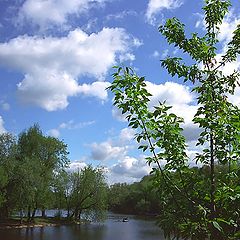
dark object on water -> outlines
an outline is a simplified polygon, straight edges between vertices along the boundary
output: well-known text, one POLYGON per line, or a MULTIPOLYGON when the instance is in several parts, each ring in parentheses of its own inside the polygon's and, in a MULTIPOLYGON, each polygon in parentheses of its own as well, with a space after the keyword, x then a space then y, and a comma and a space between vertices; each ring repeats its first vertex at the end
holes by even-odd
POLYGON ((128 218, 126 217, 124 218, 123 218, 122 222, 128 222, 128 218))

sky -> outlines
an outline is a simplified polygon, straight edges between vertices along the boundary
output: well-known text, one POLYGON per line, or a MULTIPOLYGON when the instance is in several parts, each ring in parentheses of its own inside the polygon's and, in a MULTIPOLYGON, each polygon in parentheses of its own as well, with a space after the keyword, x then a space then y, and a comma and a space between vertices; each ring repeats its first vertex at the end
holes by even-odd
MULTIPOLYGON (((90 164, 94 166, 104 166, 109 183, 139 181, 142 177, 150 172, 151 168, 146 164, 145 157, 142 152, 136 150, 137 146, 133 139, 135 132, 127 127, 127 123, 122 115, 112 104, 113 95, 105 89, 112 83, 113 66, 122 64, 132 67, 139 76, 145 76, 147 83, 147 90, 152 94, 151 105, 164 100, 173 107, 174 113, 185 118, 184 133, 188 146, 187 150, 190 164, 194 164, 194 155, 198 150, 195 145, 199 130, 191 121, 197 109, 196 98, 191 91, 192 86, 184 83, 181 79, 173 78, 160 66, 160 60, 168 56, 186 57, 183 53, 168 44, 158 31, 158 27, 171 17, 177 17, 185 24, 188 37, 193 31, 204 35, 203 6, 204 1, 181 0, 47 0, 0 0, 0 133, 8 132, 17 135, 37 122, 44 134, 56 137, 65 142, 68 146, 70 165, 72 171, 90 164)), ((235 28, 240 22, 239 0, 233 0, 229 13, 224 20, 220 28, 218 56, 223 54, 235 28)), ((226 65, 223 70, 227 74, 236 69, 240 69, 240 59, 235 63, 226 65)), ((236 94, 229 99, 240 107, 240 90, 237 88, 236 94)), ((186 61, 191 63, 187 57, 186 61)))

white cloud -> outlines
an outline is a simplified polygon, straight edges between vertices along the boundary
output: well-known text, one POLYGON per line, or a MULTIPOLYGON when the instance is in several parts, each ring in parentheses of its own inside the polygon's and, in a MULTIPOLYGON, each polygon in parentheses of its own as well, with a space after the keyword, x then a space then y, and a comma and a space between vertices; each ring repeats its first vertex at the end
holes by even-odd
MULTIPOLYGON (((223 56, 226 52, 228 48, 228 44, 232 39, 234 30, 235 30, 240 23, 240 16, 235 16, 231 10, 226 16, 223 21, 220 27, 219 39, 223 46, 223 47, 220 53, 216 55, 216 60, 219 61, 221 60, 221 56, 223 56)), ((229 63, 226 63, 221 69, 225 75, 229 75, 233 73, 235 69, 236 70, 240 70, 240 59, 238 56, 237 61, 229 63)))
POLYGON ((134 129, 130 128, 124 128, 120 131, 119 140, 121 144, 126 144, 133 140, 134 140, 135 133, 136 133, 134 129))
POLYGON ((109 168, 108 178, 111 183, 116 182, 126 182, 130 183, 131 182, 138 181, 144 176, 150 173, 151 169, 146 162, 145 157, 140 155, 139 159, 133 158, 134 157, 125 156, 125 157, 109 168))
MULTIPOLYGON (((146 87, 147 91, 153 95, 150 97, 149 108, 151 109, 155 106, 159 104, 159 101, 162 102, 166 101, 166 104, 172 107, 171 111, 180 117, 184 117, 184 123, 183 127, 184 129, 183 133, 188 141, 191 141, 197 138, 200 131, 197 125, 193 124, 192 120, 197 111, 198 106, 194 104, 196 100, 193 93, 189 87, 184 85, 172 82, 167 82, 163 84, 157 84, 147 81, 146 82, 147 86, 146 87)), ((127 113, 123 115, 120 110, 113 106, 112 113, 113 117, 118 120, 123 122, 126 121, 125 117, 127 113)))
POLYGON ((144 44, 142 40, 140 40, 137 38, 133 38, 133 46, 138 47, 142 46, 144 44))
POLYGON ((18 96, 24 104, 31 104, 39 106, 49 111, 53 111, 59 109, 63 109, 68 106, 68 102, 67 98, 70 96, 76 96, 78 92, 78 86, 77 81, 73 79, 70 75, 66 73, 54 72, 54 70, 49 69, 45 69, 39 70, 33 69, 34 73, 26 74, 24 78, 18 85, 18 96))
POLYGON ((131 53, 127 53, 129 54, 120 55, 119 59, 121 63, 122 62, 129 61, 134 61, 135 59, 135 55, 131 53))
POLYGON ((59 129, 66 129, 71 130, 83 128, 94 124, 96 122, 94 121, 89 121, 76 123, 72 120, 70 120, 70 121, 62 123, 59 125, 59 129))
POLYGON ((119 134, 115 134, 110 138, 108 140, 98 143, 95 142, 89 145, 91 152, 90 159, 103 161, 110 160, 120 160, 125 158, 128 152, 131 148, 132 146, 135 133, 135 130, 134 130, 130 128, 124 128, 120 130, 119 134))
POLYGON ((124 56, 129 54, 131 46, 136 46, 136 40, 129 36, 124 29, 116 28, 104 28, 102 31, 88 35, 80 29, 76 29, 70 32, 67 36, 59 38, 53 37, 36 37, 24 35, 13 39, 8 42, 0 44, 0 65, 16 70, 24 74, 24 78, 18 85, 18 94, 21 100, 25 103, 37 105, 49 111, 66 108, 68 104, 68 97, 79 95, 79 94, 96 97, 106 101, 107 95, 105 88, 110 84, 105 82, 99 82, 99 80, 103 80, 108 70, 115 64, 118 59, 119 55, 124 56), (79 78, 87 75, 99 79, 95 83, 78 85, 79 78))
POLYGON ((52 129, 48 131, 47 134, 53 137, 58 138, 60 135, 60 133, 58 129, 52 129))
POLYGON ((150 97, 150 102, 151 106, 156 105, 159 101, 163 102, 164 101, 171 105, 175 105, 179 104, 181 105, 186 104, 190 104, 193 100, 194 99, 189 87, 173 82, 167 82, 163 84, 155 84, 151 82, 147 81, 146 83, 147 85, 146 87, 147 91, 153 95, 154 96, 150 97))
POLYGON ((204 14, 202 13, 195 13, 194 16, 195 16, 197 20, 195 24, 196 29, 197 28, 201 28, 203 31, 205 29, 205 25, 204 14))
POLYGON ((169 50, 167 49, 165 49, 162 54, 161 57, 163 59, 167 57, 169 53, 169 50))
POLYGON ((6 102, 2 101, 0 101, 0 105, 3 110, 6 111, 10 110, 10 104, 6 102))
POLYGON ((52 25, 62 25, 67 24, 69 16, 82 14, 88 12, 90 8, 95 7, 107 1, 105 0, 61 0, 55 1, 57 0, 26 0, 23 4, 19 12, 19 16, 20 20, 25 20, 29 21, 38 26, 42 29, 51 28, 52 25))
POLYGON ((220 27, 220 32, 218 37, 220 41, 227 42, 228 42, 232 39, 233 35, 233 32, 236 28, 239 23, 240 25, 240 16, 235 16, 231 10, 226 16, 223 21, 220 27))
POLYGON ((114 105, 112 109, 112 114, 113 118, 114 118, 119 121, 124 122, 126 122, 127 121, 125 117, 128 115, 126 114, 122 114, 122 111, 116 107, 114 105))
POLYGON ((156 50, 155 50, 152 55, 154 58, 159 58, 160 57, 160 53, 156 50))
POLYGON ((4 121, 1 115, 0 118, 0 134, 7 132, 6 131, 6 129, 4 127, 4 121))
POLYGON ((108 95, 106 89, 111 84, 108 82, 102 82, 98 81, 91 84, 84 84, 79 86, 78 89, 78 93, 80 93, 84 95, 85 96, 89 96, 96 97, 104 101, 105 100, 106 100, 108 95))
POLYGON ((121 158, 126 155, 126 147, 116 146, 113 145, 111 141, 105 141, 107 142, 97 143, 92 143, 90 147, 91 147, 91 155, 90 157, 94 160, 98 160, 102 161, 116 159, 121 158))
POLYGON ((66 170, 69 170, 71 172, 75 172, 82 169, 88 165, 83 161, 79 160, 80 161, 76 160, 76 161, 72 161, 69 165, 69 168, 66 170))
POLYGON ((136 16, 138 15, 137 12, 130 10, 125 10, 119 13, 114 14, 110 14, 106 16, 106 20, 108 20, 109 21, 114 19, 115 20, 119 20, 123 19, 128 16, 136 16))
POLYGON ((179 7, 183 4, 183 1, 181 0, 149 0, 146 13, 145 15, 149 23, 154 24, 154 23, 156 20, 155 16, 164 9, 175 9, 179 7))
POLYGON ((70 121, 61 123, 57 128, 51 129, 47 132, 48 135, 58 138, 60 136, 61 132, 62 129, 73 130, 83 128, 91 125, 95 123, 95 121, 90 121, 75 123, 75 121, 71 120, 70 121))
POLYGON ((230 102, 231 102, 235 105, 239 107, 237 108, 240 108, 240 87, 236 87, 235 92, 235 94, 233 95, 231 95, 228 97, 230 102))
POLYGON ((172 82, 167 82, 163 84, 158 85, 147 81, 147 88, 146 86, 147 91, 153 95, 150 98, 150 102, 149 106, 151 109, 154 105, 158 105, 159 100, 161 102, 166 101, 166 104, 172 107, 171 111, 180 117, 184 117, 184 123, 183 127, 184 129, 183 133, 188 141, 191 141, 197 138, 200 131, 197 125, 193 124, 192 120, 197 110, 198 106, 194 104, 195 98, 189 87, 184 85, 172 82))
POLYGON ((151 56, 158 59, 161 57, 161 59, 165 59, 169 54, 169 50, 168 49, 164 49, 166 50, 163 50, 161 54, 160 53, 159 51, 155 50, 152 54, 151 56))

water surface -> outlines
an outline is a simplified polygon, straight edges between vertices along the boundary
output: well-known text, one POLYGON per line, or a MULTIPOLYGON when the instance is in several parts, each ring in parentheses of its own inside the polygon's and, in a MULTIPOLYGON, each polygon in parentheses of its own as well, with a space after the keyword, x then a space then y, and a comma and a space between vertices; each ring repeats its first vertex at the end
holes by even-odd
POLYGON ((21 229, 10 229, 0 230, 0 240, 67 240, 136 240, 163 240, 165 239, 161 230, 156 226, 154 221, 141 218, 138 218, 134 216, 128 216, 128 222, 121 222, 124 216, 115 214, 110 214, 105 222, 100 224, 99 223, 79 225, 62 226, 52 227, 41 227, 21 229))

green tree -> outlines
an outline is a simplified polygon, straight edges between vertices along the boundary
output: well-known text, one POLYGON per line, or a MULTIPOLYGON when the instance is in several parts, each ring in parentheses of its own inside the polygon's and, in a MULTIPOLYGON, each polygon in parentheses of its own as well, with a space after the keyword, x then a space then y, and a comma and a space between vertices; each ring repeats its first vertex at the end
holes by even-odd
POLYGON ((45 216, 44 212, 46 207, 50 204, 51 200, 51 189, 53 184, 54 174, 67 166, 68 166, 67 149, 67 145, 61 141, 55 138, 51 137, 47 137, 43 135, 38 125, 33 125, 35 126, 29 128, 28 130, 21 133, 18 140, 18 148, 19 170, 19 175, 21 179, 19 183, 19 203, 23 205, 19 209, 28 209, 28 219, 33 220, 35 213, 37 209, 42 209, 43 213, 42 215, 45 216))
POLYGON ((70 197, 71 201, 70 204, 72 213, 72 217, 76 220, 80 220, 83 213, 84 214, 84 218, 88 218, 92 221, 99 221, 103 219, 106 208, 106 195, 107 183, 106 185, 103 169, 99 168, 94 169, 93 167, 89 165, 80 171, 72 173, 70 177, 71 185, 71 190, 70 197))
POLYGON ((110 210, 117 213, 134 213, 134 207, 136 203, 136 202, 131 200, 135 197, 132 190, 129 188, 131 188, 129 184, 123 183, 116 183, 112 185, 111 185, 108 190, 108 206, 109 210, 110 210))
POLYGON ((141 182, 135 182, 131 184, 121 183, 116 183, 112 185, 108 188, 108 208, 112 211, 118 213, 145 215, 152 214, 150 215, 155 215, 159 213, 160 202, 158 199, 159 197, 156 190, 152 185, 153 180, 153 176, 149 175, 142 178, 141 182))
POLYGON ((57 172, 55 175, 53 183, 54 200, 54 207, 60 210, 58 215, 61 216, 61 210, 63 209, 67 209, 67 216, 70 217, 70 212, 71 194, 70 196, 71 190, 71 180, 70 182, 71 173, 68 172, 64 170, 63 171, 57 172))
POLYGON ((238 239, 240 234, 239 224, 240 206, 239 168, 240 112, 238 108, 228 101, 228 96, 234 94, 235 87, 238 83, 240 75, 237 70, 228 76, 223 73, 221 67, 230 62, 235 62, 240 51, 240 24, 234 32, 232 41, 228 45, 228 49, 218 62, 216 59, 218 42, 219 27, 228 11, 231 1, 206 0, 204 8, 206 32, 202 37, 195 33, 188 39, 185 34, 184 25, 176 18, 168 19, 165 25, 159 27, 160 32, 165 36, 168 42, 189 55, 194 63, 190 67, 183 63, 183 59, 175 57, 162 60, 162 64, 172 76, 176 75, 185 81, 194 84, 193 91, 197 92, 199 108, 193 120, 200 127, 201 131, 197 145, 202 145, 204 149, 196 157, 197 161, 205 165, 206 174, 199 176, 195 176, 196 171, 188 167, 185 149, 186 145, 180 125, 184 120, 169 112, 170 107, 161 102, 152 112, 148 108, 150 94, 145 89, 146 84, 143 77, 139 77, 129 68, 118 68, 117 72, 113 74, 114 80, 109 88, 115 95, 114 105, 121 109, 123 113, 127 113, 127 118, 130 126, 140 130, 136 135, 137 142, 144 143, 138 147, 144 151, 148 151, 153 155, 147 158, 148 164, 153 165, 153 171, 156 177, 155 187, 159 188, 162 204, 161 217, 158 222, 167 236, 182 237, 186 239, 238 239), (216 175, 216 165, 228 165, 228 172, 223 171, 216 175), (164 168, 160 165, 160 160, 164 160, 168 163, 164 168))
POLYGON ((16 199, 12 198, 11 195, 12 197, 14 191, 14 187, 17 182, 16 175, 15 176, 16 168, 16 148, 17 150, 16 138, 12 135, 8 133, 5 133, 0 135, 0 219, 3 218, 7 218, 12 210, 16 203, 16 199))

